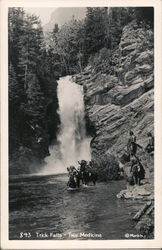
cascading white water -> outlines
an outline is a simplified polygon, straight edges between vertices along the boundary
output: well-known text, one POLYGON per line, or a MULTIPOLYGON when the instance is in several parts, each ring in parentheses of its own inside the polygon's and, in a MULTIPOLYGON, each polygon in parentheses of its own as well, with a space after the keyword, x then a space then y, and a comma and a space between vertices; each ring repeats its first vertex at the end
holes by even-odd
POLYGON ((86 160, 90 160, 91 157, 90 152, 90 138, 86 136, 85 120, 84 113, 83 88, 83 87, 73 82, 70 76, 66 76, 61 78, 58 82, 58 93, 59 109, 60 123, 61 121, 60 130, 57 139, 60 145, 54 145, 50 150, 50 156, 45 159, 47 164, 43 172, 47 174, 59 173, 63 173, 67 171, 66 168, 71 165, 78 166, 78 161, 82 160, 82 159, 86 160))

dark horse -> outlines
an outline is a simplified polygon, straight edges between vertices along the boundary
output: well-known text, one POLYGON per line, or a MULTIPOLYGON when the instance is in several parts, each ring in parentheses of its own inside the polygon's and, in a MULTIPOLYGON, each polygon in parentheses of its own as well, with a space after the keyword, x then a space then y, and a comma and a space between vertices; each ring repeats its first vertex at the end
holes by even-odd
POLYGON ((92 161, 89 162, 89 166, 86 161, 82 160, 81 163, 79 161, 80 167, 80 177, 81 179, 83 184, 88 185, 89 182, 92 182, 95 186, 97 179, 97 172, 95 170, 92 165, 92 161))
POLYGON ((82 160, 81 163, 79 161, 80 166, 79 170, 76 170, 76 168, 72 166, 69 168, 67 168, 67 169, 69 173, 69 180, 67 185, 71 188, 79 188, 80 186, 80 184, 81 180, 83 184, 88 185, 90 181, 91 182, 95 185, 97 180, 97 173, 93 167, 91 161, 88 166, 87 163, 85 160, 82 160))
POLYGON ((136 156, 136 159, 133 159, 132 162, 131 170, 132 174, 132 184, 136 184, 140 185, 140 181, 145 178, 145 170, 139 159, 136 156))

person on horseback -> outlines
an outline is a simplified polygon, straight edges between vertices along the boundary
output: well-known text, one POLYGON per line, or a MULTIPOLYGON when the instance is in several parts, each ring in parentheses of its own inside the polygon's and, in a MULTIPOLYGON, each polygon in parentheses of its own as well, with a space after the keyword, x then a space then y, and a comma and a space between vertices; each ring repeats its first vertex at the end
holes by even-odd
POLYGON ((84 177, 85 175, 85 171, 87 163, 85 160, 81 160, 81 162, 78 161, 79 165, 80 165, 79 168, 80 176, 80 180, 82 180, 82 183, 85 183, 84 177))
POLYGON ((80 175, 80 173, 76 168, 73 172, 75 181, 76 183, 76 185, 79 189, 80 185, 80 178, 81 180, 80 175))
POLYGON ((76 188, 76 172, 75 174, 76 170, 74 166, 71 166, 67 168, 69 179, 67 185, 67 186, 71 188, 76 188))
POLYGON ((145 178, 145 171, 143 166, 140 161, 137 157, 133 157, 132 160, 131 168, 130 172, 132 173, 132 178, 133 184, 138 185, 136 184, 140 185, 140 181, 145 178))
POLYGON ((94 168, 93 163, 91 160, 89 163, 89 180, 93 182, 94 186, 96 184, 97 178, 97 173, 95 169, 94 168))
POLYGON ((90 181, 89 176, 89 167, 86 163, 83 174, 83 181, 85 185, 88 185, 89 181, 90 181))

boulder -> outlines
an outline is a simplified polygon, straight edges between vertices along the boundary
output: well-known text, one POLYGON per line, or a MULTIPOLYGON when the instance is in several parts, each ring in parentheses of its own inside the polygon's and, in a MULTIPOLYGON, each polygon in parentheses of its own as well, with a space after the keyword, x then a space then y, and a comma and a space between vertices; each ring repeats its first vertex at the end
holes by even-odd
POLYGON ((117 198, 132 199, 142 199, 146 196, 150 196, 147 198, 150 200, 152 200, 152 192, 147 190, 145 186, 146 185, 141 185, 143 186, 130 186, 126 189, 125 190, 121 190, 119 194, 117 194, 117 198))

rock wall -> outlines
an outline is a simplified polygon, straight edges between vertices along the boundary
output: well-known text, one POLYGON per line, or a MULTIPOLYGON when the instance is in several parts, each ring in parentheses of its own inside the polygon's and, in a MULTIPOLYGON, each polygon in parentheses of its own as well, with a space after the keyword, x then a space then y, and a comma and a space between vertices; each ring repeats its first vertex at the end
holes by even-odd
POLYGON ((148 26, 140 25, 135 22, 132 22, 124 27, 118 50, 119 54, 118 63, 114 68, 115 74, 111 75, 104 74, 101 72, 95 74, 95 70, 90 67, 86 69, 82 76, 76 76, 76 81, 81 84, 83 84, 84 90, 86 115, 88 122, 94 129, 95 133, 91 143, 92 156, 93 160, 98 161, 103 155, 113 155, 116 157, 120 157, 126 148, 129 130, 133 130, 137 138, 137 143, 145 147, 147 142, 147 132, 154 132, 154 50, 153 45, 154 40, 153 31, 148 26))

